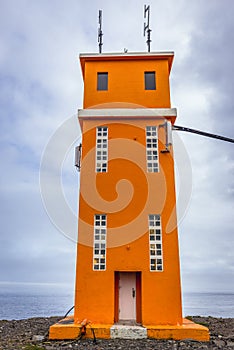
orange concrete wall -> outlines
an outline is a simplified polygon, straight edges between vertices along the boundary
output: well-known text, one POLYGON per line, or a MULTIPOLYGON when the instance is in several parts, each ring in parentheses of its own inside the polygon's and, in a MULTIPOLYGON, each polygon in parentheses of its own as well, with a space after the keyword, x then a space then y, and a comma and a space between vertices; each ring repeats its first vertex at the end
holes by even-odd
MULTIPOLYGON (((98 118, 83 119, 82 157, 80 179, 80 189, 77 260, 77 267, 75 299, 75 323, 87 318, 94 323, 110 324, 114 323, 114 307, 115 303, 114 276, 115 271, 141 271, 142 301, 142 324, 146 325, 165 324, 182 324, 182 318, 178 241, 175 209, 176 205, 173 152, 162 154, 161 150, 165 149, 165 130, 158 126, 165 122, 164 118, 146 119, 143 112, 142 118, 129 119, 125 118, 110 118, 106 120, 98 118), (161 214, 164 270, 160 272, 150 272, 148 218, 148 214, 161 214), (94 214, 107 214, 107 240, 106 271, 93 271, 93 232, 94 214), (159 143, 160 173, 146 173, 145 127, 150 125, 157 125, 159 133, 159 143), (96 137, 96 127, 108 125, 108 173, 95 173, 96 137)), ((136 107, 159 108, 170 108, 169 68, 167 59, 160 58, 156 59, 126 60, 102 61, 102 56, 97 56, 96 61, 86 61, 84 69, 84 108, 132 108, 136 107), (144 71, 156 71, 156 91, 144 90, 144 71), (109 72, 108 91, 97 91, 97 72, 109 72)))
MULTIPOLYGON (((105 121, 85 121, 83 125, 84 134, 83 143, 80 188, 79 234, 78 257, 75 320, 81 320, 87 318, 96 323, 114 323, 114 271, 142 271, 142 321, 144 325, 161 324, 176 324, 182 322, 181 308, 178 240, 176 227, 171 233, 165 233, 167 224, 175 206, 174 171, 173 154, 159 154, 161 171, 157 173, 150 174, 146 172, 145 141, 145 127, 149 125, 156 125, 163 124, 163 120, 139 120, 118 122, 113 120, 105 121), (91 189, 92 198, 95 202, 95 194, 92 188, 93 183, 102 199, 110 203, 117 198, 116 185, 121 179, 128 180, 133 188, 133 197, 123 209, 107 213, 107 227, 108 246, 106 258, 107 271, 93 271, 92 265, 93 259, 93 222, 95 214, 102 213, 99 209, 101 203, 98 198, 93 206, 88 203, 86 197, 91 189), (149 246, 148 217, 150 213, 161 214, 163 229, 163 250, 164 272, 149 272, 149 246), (121 140, 129 142, 128 152, 124 151, 130 159, 113 159, 109 161, 108 172, 95 174, 95 151, 96 125, 108 125, 109 135, 109 158, 116 154, 121 153, 121 140), (139 216, 142 224, 130 225, 126 230, 122 227, 133 221, 139 216), (125 244, 124 237, 131 241, 125 244), (138 165, 133 164, 138 157, 138 165), (153 189, 149 195, 149 188, 153 189), (93 156, 89 156, 93 150, 93 156)), ((164 149, 164 129, 159 129, 159 151, 164 149)), ((120 192, 121 201, 124 201, 124 195, 128 197, 128 191, 124 194, 120 192)))
MULTIPOLYGON (((165 58, 164 60, 152 60, 145 62, 135 60, 133 61, 124 61, 120 63, 117 61, 112 61, 86 62, 85 68, 84 85, 84 108, 100 108, 100 105, 106 104, 106 108, 114 108, 118 106, 110 105, 115 103, 130 104, 134 104, 139 107, 158 108, 170 108, 169 68, 168 66, 168 62, 165 58), (144 83, 144 71, 156 71, 156 90, 145 90, 144 83), (108 72, 108 91, 97 91, 97 72, 108 72)), ((105 105, 101 107, 105 109, 105 105)))

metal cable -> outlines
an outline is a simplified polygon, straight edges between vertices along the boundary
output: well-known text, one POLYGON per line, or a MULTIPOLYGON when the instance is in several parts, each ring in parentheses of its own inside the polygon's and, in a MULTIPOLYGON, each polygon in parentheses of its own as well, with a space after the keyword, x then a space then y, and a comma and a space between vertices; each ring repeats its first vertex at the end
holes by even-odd
POLYGON ((212 138, 228 142, 233 143, 234 143, 234 139, 233 139, 219 135, 213 134, 214 133, 209 133, 202 131, 185 127, 176 125, 173 125, 173 130, 188 132, 201 135, 203 136, 212 138))

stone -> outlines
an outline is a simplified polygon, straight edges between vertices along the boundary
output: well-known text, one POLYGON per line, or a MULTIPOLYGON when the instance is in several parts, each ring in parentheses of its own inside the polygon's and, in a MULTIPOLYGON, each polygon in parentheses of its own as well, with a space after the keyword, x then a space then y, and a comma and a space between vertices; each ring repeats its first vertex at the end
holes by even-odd
POLYGON ((223 348, 224 345, 225 347, 225 341, 218 339, 219 340, 215 340, 213 341, 215 345, 221 348, 223 348))
POLYGON ((32 340, 34 342, 41 342, 45 340, 45 337, 42 335, 33 335, 32 340))
POLYGON ((50 318, 33 318, 26 320, 10 321, 4 320, 0 320, 0 349, 8 350, 17 349, 27 349, 31 344, 31 349, 36 348, 35 343, 39 349, 40 348, 47 350, 67 350, 71 349, 76 350, 116 350, 120 348, 119 350, 129 349, 141 350, 145 349, 150 350, 209 350, 234 350, 234 318, 224 319, 220 320, 219 318, 197 317, 197 321, 208 324, 211 335, 211 342, 197 342, 193 340, 185 339, 180 341, 170 340, 150 339, 152 338, 142 339, 97 339, 97 344, 93 345, 93 339, 87 339, 68 341, 61 340, 55 341, 49 341, 48 336, 40 343, 32 342, 32 335, 39 335, 47 333, 50 325, 55 323, 62 317, 52 317, 50 318))
POLYGON ((229 341, 228 339, 227 344, 228 347, 233 347, 234 349, 234 341, 229 341))

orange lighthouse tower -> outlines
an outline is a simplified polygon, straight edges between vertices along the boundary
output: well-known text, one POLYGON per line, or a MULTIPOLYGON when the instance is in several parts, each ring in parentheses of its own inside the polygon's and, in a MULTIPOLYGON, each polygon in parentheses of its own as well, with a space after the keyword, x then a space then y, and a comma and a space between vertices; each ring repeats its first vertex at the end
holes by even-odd
MULTIPOLYGON (((116 337, 136 335, 142 337, 208 340, 210 336, 206 327, 200 326, 182 318, 181 290, 176 208, 173 149, 171 131, 177 115, 176 109, 171 107, 169 77, 174 56, 173 52, 101 54, 81 54, 80 59, 84 82, 84 108, 78 111, 78 117, 82 132, 82 153, 81 157, 76 282, 74 318, 68 318, 50 328, 50 339, 76 338, 83 326, 90 324, 97 337, 116 337)), ((87 326, 87 336, 91 336, 91 332, 87 326)))

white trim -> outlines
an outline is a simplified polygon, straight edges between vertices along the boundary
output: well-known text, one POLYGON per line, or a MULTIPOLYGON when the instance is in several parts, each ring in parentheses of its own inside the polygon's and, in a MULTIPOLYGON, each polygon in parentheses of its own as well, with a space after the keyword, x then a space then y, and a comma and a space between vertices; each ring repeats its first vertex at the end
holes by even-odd
POLYGON ((101 117, 104 119, 109 117, 113 118, 114 117, 125 117, 133 118, 137 117, 146 118, 146 117, 151 118, 151 117, 155 118, 176 117, 177 115, 177 109, 175 108, 119 108, 115 108, 111 109, 107 108, 108 109, 79 109, 78 112, 78 118, 83 119, 95 118, 99 118, 101 117))
POLYGON ((163 267, 163 253, 162 236, 162 232, 161 215, 157 214, 149 214, 148 216, 149 228, 149 251, 150 267, 150 271, 153 272, 163 272, 164 268, 163 267), (153 233, 150 233, 152 229, 153 233), (161 247, 157 247, 158 244, 161 247), (156 224, 157 221, 159 225, 156 224), (149 217, 153 217, 152 219, 149 217), (159 231, 158 233, 156 232, 159 231), (151 238, 152 235, 152 240, 151 238))
POLYGON ((105 271, 106 269, 106 245, 107 223, 107 215, 105 214, 95 214, 94 217, 94 227, 93 248, 93 270, 96 271, 105 271), (97 249, 98 253, 95 253, 97 249), (101 252, 104 251, 103 253, 101 252))
POLYGON ((150 57, 154 56, 158 57, 165 56, 174 56, 174 52, 172 51, 164 51, 160 52, 152 52, 148 53, 144 52, 136 52, 118 53, 104 53, 100 54, 94 53, 82 53, 78 56, 81 58, 92 58, 101 57, 103 58, 108 57, 106 58, 113 57, 136 57, 134 56, 141 57, 150 57))
POLYGON ((158 130, 157 126, 156 126, 150 125, 152 126, 146 126, 145 130, 146 142, 146 154, 147 172, 150 173, 158 173, 159 171, 159 160, 158 141, 158 130))
POLYGON ((108 169, 107 170, 108 162, 108 127, 106 126, 100 126, 96 128, 96 173, 106 173, 108 169))

